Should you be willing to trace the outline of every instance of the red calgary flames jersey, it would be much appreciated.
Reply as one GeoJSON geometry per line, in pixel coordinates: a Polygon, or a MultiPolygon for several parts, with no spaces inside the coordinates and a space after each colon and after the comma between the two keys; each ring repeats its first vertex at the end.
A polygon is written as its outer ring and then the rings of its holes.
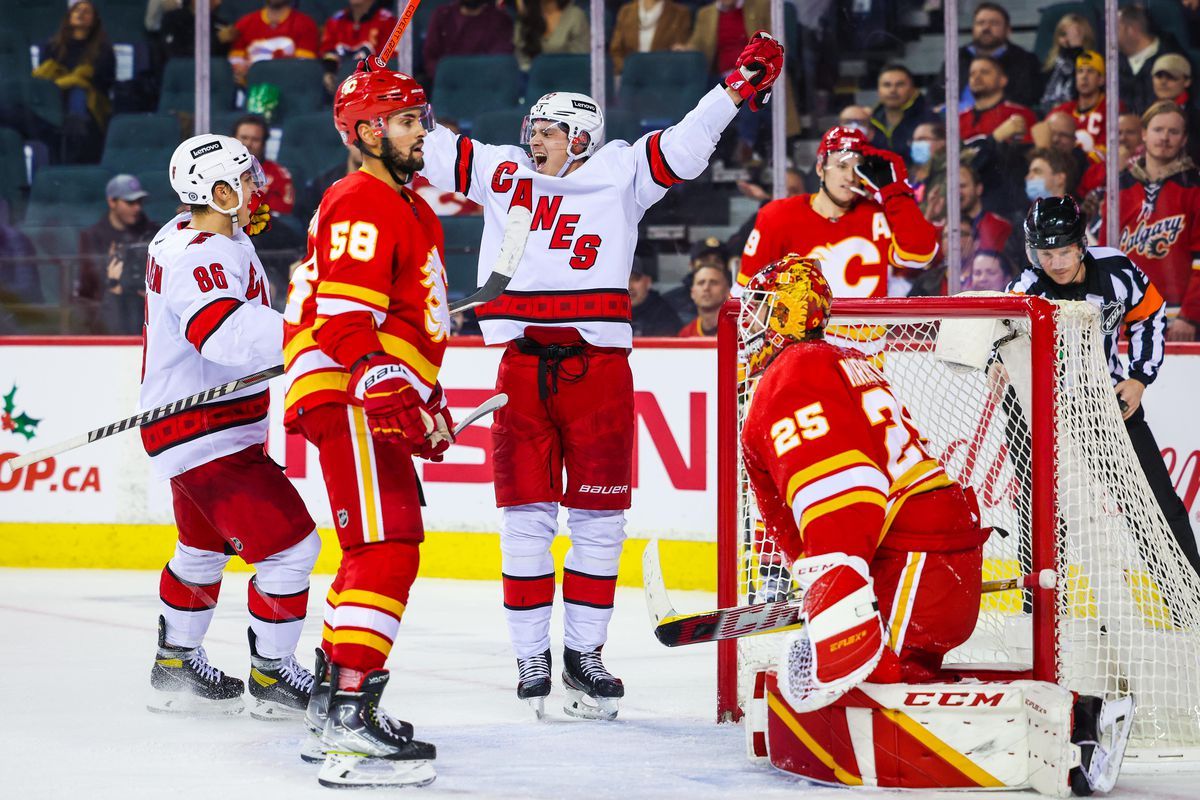
{"type": "Polygon", "coordinates": [[[899,196],[889,199],[887,208],[869,199],[862,199],[836,221],[823,217],[812,208],[812,194],[771,201],[759,210],[754,228],[746,241],[737,282],[743,286],[762,268],[792,252],[817,259],[835,297],[886,297],[888,293],[889,266],[921,270],[930,263],[937,252],[938,238],[936,229],[924,219],[917,204],[911,197],[899,196]]]}
{"type": "Polygon", "coordinates": [[[239,34],[231,47],[230,56],[232,60],[254,62],[278,58],[316,58],[319,34],[318,27],[312,18],[301,12],[291,10],[275,25],[268,22],[266,8],[243,15],[235,24],[239,34]]]}
{"type": "Polygon", "coordinates": [[[287,372],[285,424],[289,425],[308,409],[325,403],[358,404],[347,391],[352,363],[342,363],[334,357],[335,343],[321,337],[321,328],[340,315],[355,314],[369,335],[378,337],[378,348],[372,339],[370,347],[398,358],[408,369],[420,394],[427,397],[436,381],[450,330],[445,273],[442,257],[444,244],[440,223],[424,200],[406,188],[398,193],[382,181],[361,170],[335,183],[325,194],[309,226],[308,257],[293,273],[285,317],[284,361],[287,372]]]}
{"type": "Polygon", "coordinates": [[[349,8],[345,8],[329,17],[325,22],[320,45],[320,52],[323,58],[337,59],[350,55],[363,58],[378,52],[396,25],[396,17],[389,9],[375,6],[360,20],[356,23],[349,8]]]}
{"type": "Polygon", "coordinates": [[[766,533],[790,559],[837,550],[869,559],[890,528],[905,501],[912,496],[952,485],[941,464],[926,451],[916,427],[893,394],[883,374],[863,352],[812,340],[788,345],[773,361],[757,383],[741,436],[743,457],[766,533]]]}

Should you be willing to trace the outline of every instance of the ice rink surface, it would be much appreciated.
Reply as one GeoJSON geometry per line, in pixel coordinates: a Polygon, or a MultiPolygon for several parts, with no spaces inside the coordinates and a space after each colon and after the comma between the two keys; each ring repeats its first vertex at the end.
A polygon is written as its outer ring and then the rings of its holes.
{"type": "MultiPolygon", "coordinates": [[[[392,794],[493,798],[687,798],[792,798],[845,800],[861,793],[814,786],[746,761],[741,726],[714,724],[715,651],[710,645],[668,650],[653,640],[640,590],[620,589],[605,661],[628,687],[618,721],[608,723],[574,720],[563,715],[558,677],[561,642],[559,607],[554,622],[555,691],[547,702],[548,719],[539,723],[515,696],[515,666],[508,646],[498,583],[420,579],[416,586],[389,664],[393,674],[384,698],[385,709],[415,724],[418,737],[438,745],[437,782],[422,789],[364,791],[369,796],[392,794]]],[[[155,647],[157,572],[0,570],[0,799],[22,800],[35,798],[261,800],[343,797],[316,784],[316,768],[298,760],[301,723],[266,723],[248,716],[198,720],[151,714],[144,705],[155,647]]],[[[227,574],[206,646],[213,664],[244,679],[248,672],[246,573],[227,574]]],[[[1192,800],[1199,795],[1200,774],[1168,776],[1126,775],[1112,797],[1192,800]]],[[[300,653],[307,666],[319,638],[321,604],[330,576],[316,576],[300,653]]],[[[1014,798],[1014,793],[906,793],[876,790],[867,797],[1014,798]]],[[[713,594],[679,592],[672,596],[681,611],[712,608],[713,594]]]]}

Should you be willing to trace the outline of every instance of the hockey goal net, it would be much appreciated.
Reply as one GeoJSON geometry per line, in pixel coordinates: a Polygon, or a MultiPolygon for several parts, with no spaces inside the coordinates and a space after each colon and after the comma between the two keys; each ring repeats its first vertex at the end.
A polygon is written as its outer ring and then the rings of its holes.
{"type": "MultiPolygon", "coordinates": [[[[1126,434],[1104,357],[1098,310],[1086,303],[1052,303],[1039,298],[990,295],[946,298],[836,301],[827,335],[836,343],[856,346],[873,357],[952,478],[976,491],[985,525],[995,529],[985,547],[984,580],[1007,578],[1047,568],[1057,573],[1055,590],[1017,590],[983,595],[975,633],[945,661],[966,676],[989,680],[1026,678],[1053,681],[1076,691],[1115,697],[1132,694],[1138,703],[1130,755],[1135,762],[1200,762],[1200,581],[1189,567],[1155,501],[1126,434]],[[978,333],[1001,346],[983,367],[952,363],[945,352],[978,333]]],[[[722,314],[719,337],[719,606],[774,600],[788,583],[787,565],[762,534],[739,454],[738,434],[755,387],[737,364],[736,302],[722,314]]],[[[718,715],[721,720],[739,719],[757,672],[776,663],[781,633],[718,643],[718,715]]]]}

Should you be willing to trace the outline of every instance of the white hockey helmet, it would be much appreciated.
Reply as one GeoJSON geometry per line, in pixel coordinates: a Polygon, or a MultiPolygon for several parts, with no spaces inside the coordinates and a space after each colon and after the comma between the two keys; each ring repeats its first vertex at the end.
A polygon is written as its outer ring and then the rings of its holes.
{"type": "Polygon", "coordinates": [[[588,95],[571,92],[552,92],[541,97],[531,108],[523,123],[520,144],[527,145],[531,142],[534,121],[551,120],[560,124],[568,135],[568,146],[567,161],[563,168],[563,173],[570,162],[591,156],[604,142],[604,115],[597,103],[588,95]],[[582,150],[579,154],[572,152],[572,147],[582,144],[582,150]]]}
{"type": "Polygon", "coordinates": [[[169,173],[171,186],[183,203],[189,205],[206,204],[218,211],[234,217],[244,201],[242,175],[248,172],[257,189],[264,189],[266,181],[261,165],[242,143],[233,137],[216,134],[204,134],[188,138],[177,147],[170,161],[169,173]],[[232,209],[221,209],[213,200],[213,186],[222,180],[234,190],[238,198],[238,204],[232,209]]]}

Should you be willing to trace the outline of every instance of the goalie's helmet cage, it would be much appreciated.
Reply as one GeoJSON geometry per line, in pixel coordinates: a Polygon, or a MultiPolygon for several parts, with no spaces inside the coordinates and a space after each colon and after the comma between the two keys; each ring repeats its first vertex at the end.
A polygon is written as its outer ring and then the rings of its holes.
{"type": "Polygon", "coordinates": [[[1033,266],[1038,266],[1039,262],[1037,255],[1037,250],[1053,250],[1072,245],[1083,245],[1085,236],[1086,220],[1075,200],[1069,196],[1062,196],[1037,199],[1027,214],[1024,224],[1024,232],[1027,256],[1033,266]]]}
{"type": "Polygon", "coordinates": [[[817,260],[792,253],[765,267],[751,278],[742,293],[739,320],[740,358],[746,365],[748,375],[753,376],[765,369],[776,354],[790,343],[810,338],[813,333],[823,331],[830,315],[832,293],[817,260]]]}
{"type": "Polygon", "coordinates": [[[233,137],[216,134],[203,134],[187,139],[178,146],[172,156],[169,167],[170,184],[182,203],[189,205],[207,205],[219,212],[234,217],[245,201],[245,188],[241,177],[247,172],[258,190],[265,188],[266,180],[261,165],[242,143],[233,137]],[[214,200],[213,191],[217,182],[224,182],[230,186],[238,198],[238,204],[230,209],[221,208],[214,200]]]}
{"type": "Polygon", "coordinates": [[[548,120],[559,123],[567,135],[568,141],[567,161],[560,176],[571,162],[591,156],[604,142],[605,122],[603,112],[595,101],[590,96],[572,92],[552,92],[541,97],[532,107],[523,122],[520,140],[521,145],[528,146],[532,139],[534,122],[548,120]],[[577,146],[582,148],[579,153],[572,152],[577,146]]]}
{"type": "Polygon", "coordinates": [[[397,112],[411,108],[420,108],[422,126],[427,131],[432,131],[436,123],[425,90],[414,78],[404,73],[384,70],[368,70],[365,62],[360,62],[358,70],[347,77],[339,86],[335,95],[333,112],[335,125],[347,147],[359,142],[358,123],[369,123],[381,136],[385,132],[387,119],[397,112]]]}

